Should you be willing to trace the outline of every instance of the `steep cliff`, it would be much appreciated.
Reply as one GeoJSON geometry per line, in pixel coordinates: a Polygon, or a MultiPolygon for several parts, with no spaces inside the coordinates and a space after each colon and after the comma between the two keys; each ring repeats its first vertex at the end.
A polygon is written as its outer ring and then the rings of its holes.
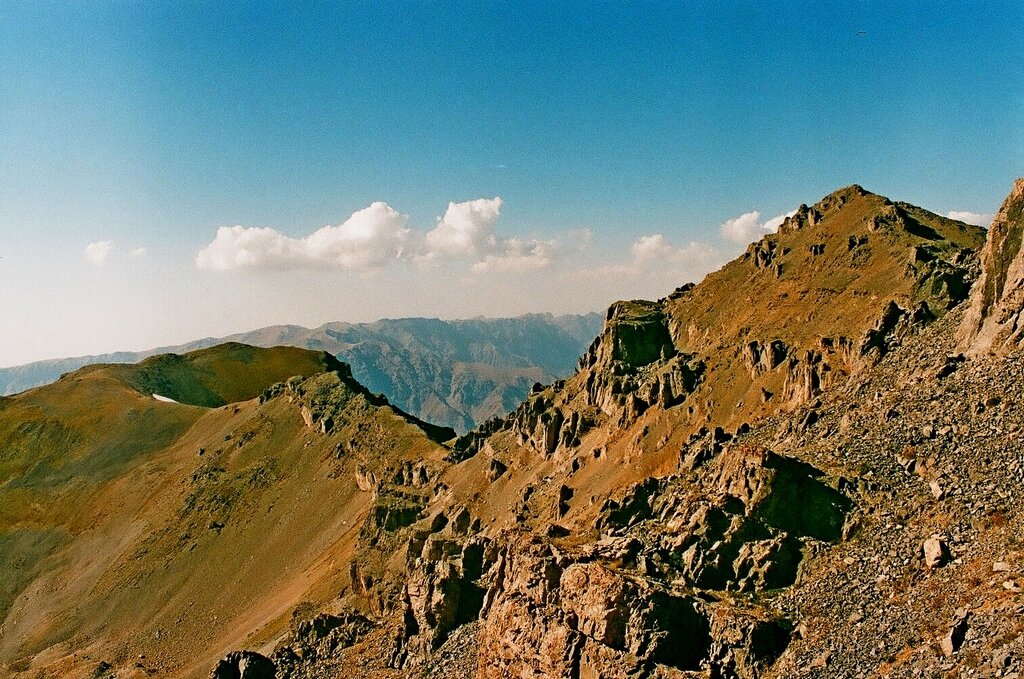
{"type": "Polygon", "coordinates": [[[972,293],[969,310],[960,331],[961,345],[971,355],[1006,351],[1020,344],[1024,334],[1022,319],[1024,312],[1024,193],[1024,178],[1019,178],[992,223],[982,255],[983,273],[972,293]]]}

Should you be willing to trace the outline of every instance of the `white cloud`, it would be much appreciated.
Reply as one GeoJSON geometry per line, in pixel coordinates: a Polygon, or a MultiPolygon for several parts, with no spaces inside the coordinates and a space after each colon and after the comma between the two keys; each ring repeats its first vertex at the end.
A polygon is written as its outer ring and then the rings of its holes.
{"type": "Polygon", "coordinates": [[[798,210],[795,209],[790,212],[778,215],[768,220],[762,224],[762,229],[769,233],[775,233],[785,220],[786,219],[795,215],[798,210]]]}
{"type": "Polygon", "coordinates": [[[987,214],[968,211],[954,211],[947,212],[947,217],[970,224],[985,227],[989,226],[994,218],[994,214],[987,214]]]}
{"type": "Polygon", "coordinates": [[[742,244],[746,244],[752,241],[757,240],[764,235],[776,231],[786,218],[795,214],[795,210],[786,214],[779,215],[761,223],[761,213],[757,211],[748,212],[722,223],[719,228],[722,236],[730,241],[742,244]]]}
{"type": "MultiPolygon", "coordinates": [[[[285,269],[298,268],[377,269],[394,262],[438,263],[448,260],[473,260],[470,269],[474,272],[535,270],[549,266],[564,249],[560,240],[506,238],[496,233],[496,225],[502,205],[500,197],[449,203],[444,215],[438,218],[434,229],[420,232],[409,227],[408,218],[381,201],[355,213],[341,225],[324,227],[305,237],[293,238],[273,229],[236,226],[218,228],[214,239],[197,253],[196,264],[200,269],[219,271],[243,269],[285,269]]],[[[565,235],[580,241],[580,249],[589,242],[590,231],[582,230],[565,235]]]]}
{"type": "Polygon", "coordinates": [[[113,242],[109,240],[92,243],[86,246],[84,252],[85,256],[89,261],[98,266],[105,266],[109,256],[113,249],[113,242]]]}
{"type": "Polygon", "coordinates": [[[130,259],[140,259],[147,256],[148,252],[146,247],[137,247],[133,249],[128,253],[130,259]]]}
{"type": "Polygon", "coordinates": [[[678,246],[671,243],[662,233],[641,236],[630,245],[630,257],[624,261],[580,270],[584,274],[605,277],[623,276],[634,278],[638,277],[677,278],[681,275],[700,274],[706,273],[720,265],[722,260],[721,253],[712,246],[694,241],[678,246]]]}
{"type": "Polygon", "coordinates": [[[671,255],[674,249],[668,242],[662,234],[655,234],[642,236],[631,245],[631,251],[634,261],[643,262],[654,261],[660,259],[665,259],[671,255]]]}
{"type": "Polygon", "coordinates": [[[504,251],[499,254],[488,254],[471,266],[473,272],[503,271],[523,271],[547,268],[561,252],[561,244],[555,240],[534,240],[526,241],[513,238],[504,241],[504,251]]]}
{"type": "Polygon", "coordinates": [[[676,246],[672,244],[661,234],[643,235],[631,245],[632,261],[634,265],[664,264],[683,265],[702,263],[716,256],[717,252],[708,245],[692,241],[683,246],[676,246]]]}
{"type": "Polygon", "coordinates": [[[380,267],[402,257],[410,234],[407,216],[398,212],[383,202],[375,202],[368,207],[356,212],[340,226],[334,227],[327,226],[315,232],[304,240],[307,249],[306,256],[314,260],[342,268],[366,269],[380,267]]]}
{"type": "Polygon", "coordinates": [[[426,234],[427,256],[472,256],[492,252],[498,247],[499,243],[495,231],[495,224],[499,216],[502,203],[500,196],[492,199],[481,198],[460,203],[450,202],[444,216],[438,219],[437,226],[426,234]]]}
{"type": "Polygon", "coordinates": [[[199,268],[220,271],[250,268],[293,268],[332,267],[352,269],[378,268],[402,257],[410,235],[406,217],[383,202],[376,202],[364,209],[356,212],[341,225],[324,227],[303,238],[292,238],[270,228],[233,226],[219,228],[213,241],[197,253],[196,263],[199,268]]]}

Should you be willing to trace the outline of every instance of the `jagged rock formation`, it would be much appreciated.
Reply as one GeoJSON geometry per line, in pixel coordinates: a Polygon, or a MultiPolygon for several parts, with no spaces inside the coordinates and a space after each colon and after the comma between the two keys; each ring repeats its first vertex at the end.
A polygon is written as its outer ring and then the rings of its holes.
{"type": "Polygon", "coordinates": [[[675,476],[660,480],[651,479],[629,490],[621,501],[606,501],[597,526],[606,537],[583,547],[528,536],[506,535],[499,541],[506,545],[488,576],[490,585],[481,615],[479,677],[521,676],[535,671],[550,677],[601,676],[661,676],[664,672],[707,670],[727,676],[755,677],[785,649],[793,627],[761,607],[724,605],[712,591],[777,589],[794,583],[804,540],[835,541],[840,537],[850,503],[842,494],[816,481],[814,469],[764,451],[735,446],[693,478],[675,476]]]}
{"type": "Polygon", "coordinates": [[[982,254],[983,273],[971,296],[970,307],[960,333],[962,347],[969,353],[977,355],[992,351],[1005,351],[1020,344],[1024,330],[1021,319],[1024,312],[1024,217],[1024,177],[1015,182],[1013,189],[1002,205],[989,230],[986,244],[982,254]]]}

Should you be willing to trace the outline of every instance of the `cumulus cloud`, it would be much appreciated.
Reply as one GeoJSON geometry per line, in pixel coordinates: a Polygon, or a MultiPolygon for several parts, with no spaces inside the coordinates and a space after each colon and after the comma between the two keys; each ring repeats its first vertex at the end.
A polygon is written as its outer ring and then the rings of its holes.
{"type": "MultiPolygon", "coordinates": [[[[213,240],[197,253],[196,262],[198,268],[215,271],[246,269],[332,268],[363,270],[380,268],[394,262],[411,262],[423,265],[453,260],[471,260],[470,271],[477,272],[534,270],[548,267],[565,249],[560,240],[521,239],[501,236],[496,230],[503,199],[496,197],[450,203],[431,230],[417,230],[410,227],[406,216],[381,201],[355,213],[340,226],[326,226],[304,237],[294,238],[270,228],[236,226],[219,228],[213,240]]],[[[589,241],[589,231],[578,231],[567,235],[580,235],[581,244],[589,241]]]]}
{"type": "Polygon", "coordinates": [[[504,250],[499,254],[488,254],[471,266],[473,272],[506,271],[526,271],[546,268],[552,264],[555,258],[562,250],[561,242],[554,240],[537,240],[525,241],[518,239],[512,238],[504,241],[504,250]]]}
{"type": "Polygon", "coordinates": [[[87,260],[98,266],[104,266],[106,263],[113,249],[113,242],[109,240],[104,241],[100,241],[88,244],[85,248],[84,253],[87,260]]]}
{"type": "Polygon", "coordinates": [[[721,235],[728,240],[736,243],[745,244],[758,239],[764,235],[776,231],[786,218],[795,214],[795,210],[791,212],[777,216],[762,222],[760,211],[755,210],[726,221],[719,226],[721,235]]]}
{"type": "Polygon", "coordinates": [[[134,259],[140,259],[148,255],[148,251],[146,247],[136,247],[128,253],[129,258],[134,259]]]}
{"type": "Polygon", "coordinates": [[[656,299],[684,283],[697,281],[723,264],[723,255],[713,246],[695,241],[675,243],[660,232],[641,236],[634,240],[619,261],[563,272],[559,279],[570,290],[585,289],[608,300],[638,298],[656,299]]]}
{"type": "Polygon", "coordinates": [[[407,217],[383,202],[376,202],[364,209],[356,212],[340,226],[322,228],[304,239],[307,257],[338,267],[363,269],[379,267],[402,257],[410,234],[407,217]]]}
{"type": "Polygon", "coordinates": [[[234,226],[218,228],[214,240],[197,253],[196,264],[200,269],[224,271],[249,268],[300,268],[333,267],[355,269],[367,269],[380,267],[403,256],[410,234],[406,217],[383,202],[375,202],[368,207],[356,212],[341,225],[324,227],[303,238],[292,238],[270,228],[234,226]]]}
{"type": "Polygon", "coordinates": [[[716,256],[716,251],[708,245],[692,241],[682,246],[677,246],[670,243],[662,233],[642,236],[631,245],[632,261],[634,265],[645,265],[659,263],[677,265],[685,265],[702,263],[716,256]]]}
{"type": "Polygon", "coordinates": [[[438,219],[437,226],[426,234],[427,256],[470,256],[493,252],[498,246],[498,239],[495,233],[495,224],[500,214],[502,202],[500,196],[492,199],[481,198],[460,203],[450,202],[444,215],[438,219]]]}
{"type": "Polygon", "coordinates": [[[994,218],[993,214],[978,213],[970,211],[958,211],[954,210],[947,213],[946,217],[970,224],[985,227],[989,226],[991,222],[994,218]]]}

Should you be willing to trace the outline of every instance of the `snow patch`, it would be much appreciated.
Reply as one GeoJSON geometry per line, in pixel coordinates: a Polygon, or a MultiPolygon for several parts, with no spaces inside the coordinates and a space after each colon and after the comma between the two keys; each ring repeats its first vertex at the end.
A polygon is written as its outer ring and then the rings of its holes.
{"type": "Polygon", "coordinates": [[[153,398],[159,401],[169,403],[180,403],[175,400],[168,397],[153,393],[153,398]]]}

